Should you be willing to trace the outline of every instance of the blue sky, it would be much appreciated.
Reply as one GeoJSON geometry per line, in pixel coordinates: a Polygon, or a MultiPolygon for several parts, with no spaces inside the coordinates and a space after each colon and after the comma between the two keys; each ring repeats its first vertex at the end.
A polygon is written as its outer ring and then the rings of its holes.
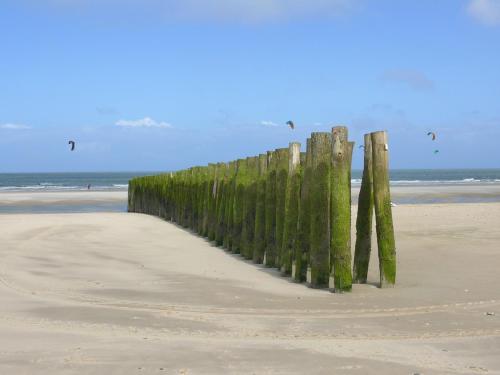
{"type": "MultiPolygon", "coordinates": [[[[391,168],[437,168],[500,167],[500,0],[192,0],[2,0],[0,8],[0,172],[71,171],[169,170],[254,155],[297,141],[304,143],[311,131],[328,131],[332,125],[348,125],[351,139],[360,144],[366,131],[389,130],[391,168]],[[67,142],[70,138],[78,142],[75,152],[69,152],[67,142]],[[432,130],[439,135],[433,143],[425,134],[432,130]],[[297,125],[293,132],[284,123],[291,118],[297,125]]],[[[362,166],[362,153],[357,149],[353,161],[355,169],[362,166]]]]}

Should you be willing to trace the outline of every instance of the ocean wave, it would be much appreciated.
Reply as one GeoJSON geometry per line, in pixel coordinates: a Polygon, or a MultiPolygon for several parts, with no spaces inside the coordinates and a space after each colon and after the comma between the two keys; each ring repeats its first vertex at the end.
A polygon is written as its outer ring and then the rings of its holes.
{"type": "Polygon", "coordinates": [[[60,186],[64,185],[62,183],[46,182],[43,182],[39,183],[39,185],[44,186],[60,186]]]}
{"type": "MultiPolygon", "coordinates": [[[[60,191],[83,191],[88,190],[88,186],[74,185],[54,185],[41,184],[37,185],[13,186],[0,186],[0,191],[8,192],[33,191],[45,191],[49,192],[60,191]]],[[[129,185],[123,184],[114,184],[112,185],[91,185],[90,190],[126,190],[129,185]]]]}
{"type": "MultiPolygon", "coordinates": [[[[460,180],[412,180],[390,180],[390,184],[394,186],[415,185],[451,185],[458,185],[481,184],[495,184],[500,182],[500,179],[483,179],[469,178],[465,178],[460,180]]],[[[351,179],[351,184],[359,184],[363,181],[360,179],[351,179]]]]}
{"type": "Polygon", "coordinates": [[[480,183],[487,184],[496,183],[500,182],[500,179],[483,179],[469,178],[465,178],[460,180],[391,180],[390,183],[396,185],[414,185],[412,184],[419,185],[438,185],[442,184],[457,185],[478,184],[480,183]]]}

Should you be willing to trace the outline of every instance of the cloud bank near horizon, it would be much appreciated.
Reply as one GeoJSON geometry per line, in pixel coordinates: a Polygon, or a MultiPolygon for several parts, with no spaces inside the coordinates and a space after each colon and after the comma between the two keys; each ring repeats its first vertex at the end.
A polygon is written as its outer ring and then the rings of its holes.
{"type": "Polygon", "coordinates": [[[149,117],[144,118],[135,120],[120,120],[115,123],[115,125],[120,127],[137,128],[172,128],[172,124],[162,121],[157,121],[149,117]]]}
{"type": "Polygon", "coordinates": [[[1,124],[0,127],[1,129],[16,130],[22,130],[31,129],[31,126],[26,125],[22,124],[8,123],[4,123],[6,124],[1,124]]]}

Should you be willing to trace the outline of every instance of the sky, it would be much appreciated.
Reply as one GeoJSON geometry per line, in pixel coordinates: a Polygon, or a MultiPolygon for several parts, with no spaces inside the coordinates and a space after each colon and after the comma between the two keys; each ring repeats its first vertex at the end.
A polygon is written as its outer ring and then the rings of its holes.
{"type": "Polygon", "coordinates": [[[81,0],[1,0],[0,5],[0,172],[111,171],[164,171],[252,156],[299,141],[305,150],[305,141],[312,131],[329,131],[333,125],[349,126],[349,138],[357,143],[352,166],[361,169],[363,133],[386,129],[389,134],[390,168],[500,168],[500,0],[81,0]],[[76,140],[75,152],[69,151],[68,140],[76,140]],[[438,135],[434,142],[426,135],[430,130],[438,135]],[[287,120],[294,120],[296,130],[286,127],[287,120]]]}

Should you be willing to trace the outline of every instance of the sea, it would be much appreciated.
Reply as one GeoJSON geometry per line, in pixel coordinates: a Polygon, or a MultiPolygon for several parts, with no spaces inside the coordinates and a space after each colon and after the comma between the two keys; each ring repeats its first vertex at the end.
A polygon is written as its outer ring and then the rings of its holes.
{"type": "MultiPolygon", "coordinates": [[[[166,172],[148,171],[125,172],[15,173],[0,173],[0,214],[9,213],[40,213],[63,212],[126,212],[126,194],[129,180],[135,177],[151,175],[166,172]],[[80,198],[77,202],[66,199],[55,202],[48,200],[35,200],[31,198],[24,200],[12,199],[12,193],[9,199],[4,199],[4,193],[33,192],[79,192],[90,191],[124,192],[122,201],[112,200],[89,200],[80,198]]],[[[467,203],[500,202],[500,168],[496,169],[394,169],[390,171],[390,180],[392,197],[395,204],[443,203],[467,203]]],[[[353,204],[357,201],[356,195],[362,180],[362,170],[352,170],[353,204]]]]}
{"type": "MultiPolygon", "coordinates": [[[[114,191],[127,190],[129,179],[140,176],[153,175],[166,172],[146,172],[81,172],[75,173],[71,172],[53,173],[0,173],[0,192],[45,191],[81,191],[85,190],[114,191]]],[[[392,186],[424,186],[447,185],[473,185],[478,186],[483,185],[500,184],[500,168],[496,169],[395,169],[390,171],[390,181],[392,186]]],[[[352,185],[361,184],[362,170],[352,170],[352,185]]]]}
{"type": "Polygon", "coordinates": [[[111,191],[128,190],[128,181],[134,177],[141,176],[158,174],[160,172],[62,172],[60,173],[0,173],[0,192],[5,191],[16,192],[27,191],[79,191],[86,190],[111,191]]]}

